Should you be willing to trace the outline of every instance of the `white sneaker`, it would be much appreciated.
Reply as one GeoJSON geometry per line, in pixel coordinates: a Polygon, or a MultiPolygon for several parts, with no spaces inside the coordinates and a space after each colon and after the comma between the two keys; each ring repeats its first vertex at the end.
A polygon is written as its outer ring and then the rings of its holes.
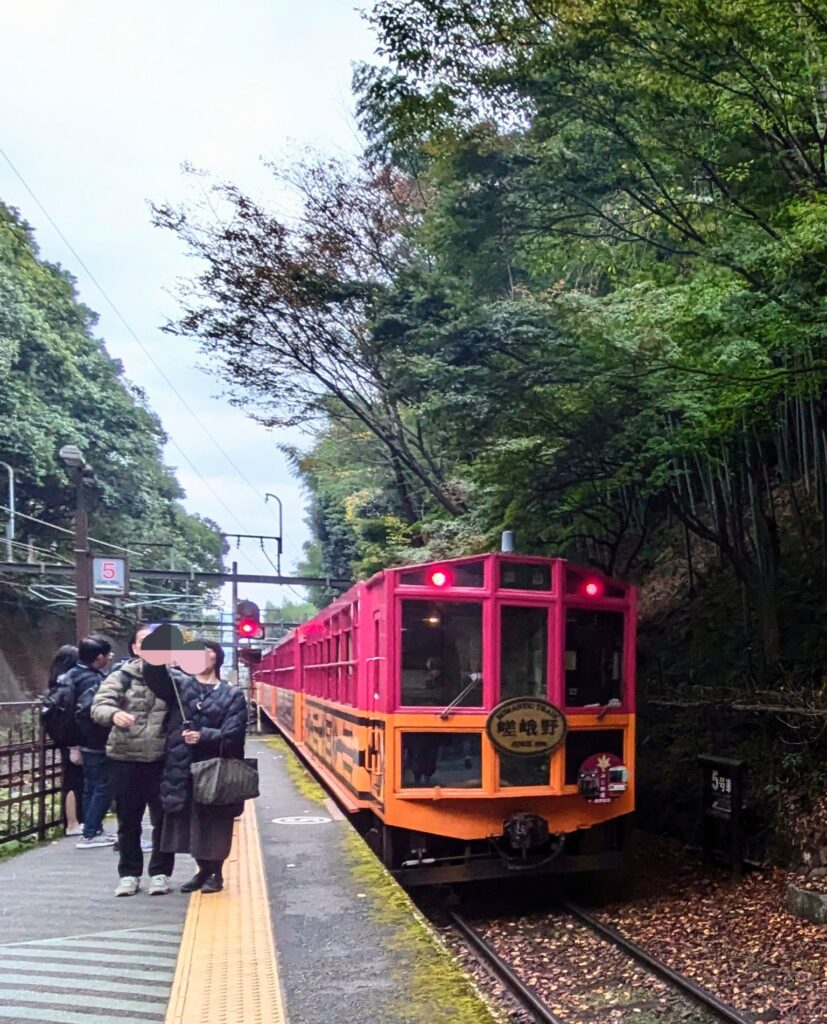
{"type": "Polygon", "coordinates": [[[152,851],[153,848],[152,839],[142,838],[141,841],[141,850],[145,852],[152,851]]]}
{"type": "Polygon", "coordinates": [[[72,828],[67,828],[65,831],[65,835],[70,837],[75,836],[82,836],[83,832],[83,828],[81,824],[72,828]]]}
{"type": "Polygon", "coordinates": [[[123,876],[120,880],[114,894],[116,897],[129,896],[136,894],[140,886],[140,882],[138,878],[133,876],[123,876]]]}
{"type": "Polygon", "coordinates": [[[76,845],[76,848],[81,849],[105,847],[111,847],[115,842],[114,837],[108,836],[101,834],[88,839],[83,837],[76,845]]]}
{"type": "Polygon", "coordinates": [[[170,881],[168,876],[162,874],[151,877],[148,893],[150,896],[155,895],[168,894],[171,890],[170,881]]]}

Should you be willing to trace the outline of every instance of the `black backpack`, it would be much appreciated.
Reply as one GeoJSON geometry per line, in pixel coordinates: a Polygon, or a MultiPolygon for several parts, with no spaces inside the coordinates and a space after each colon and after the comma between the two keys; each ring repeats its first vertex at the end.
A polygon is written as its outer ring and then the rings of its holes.
{"type": "Polygon", "coordinates": [[[41,720],[47,734],[58,747],[70,747],[79,745],[82,741],[82,736],[75,718],[75,690],[71,682],[66,683],[66,675],[59,677],[55,687],[44,699],[41,709],[41,720]]]}

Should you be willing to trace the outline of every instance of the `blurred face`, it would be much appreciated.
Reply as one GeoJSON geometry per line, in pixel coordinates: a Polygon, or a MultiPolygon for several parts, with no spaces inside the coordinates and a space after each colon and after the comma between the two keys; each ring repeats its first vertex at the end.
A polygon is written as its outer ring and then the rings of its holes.
{"type": "Polygon", "coordinates": [[[139,631],[133,644],[133,651],[136,656],[140,656],[142,644],[145,639],[153,631],[147,628],[139,631]]]}

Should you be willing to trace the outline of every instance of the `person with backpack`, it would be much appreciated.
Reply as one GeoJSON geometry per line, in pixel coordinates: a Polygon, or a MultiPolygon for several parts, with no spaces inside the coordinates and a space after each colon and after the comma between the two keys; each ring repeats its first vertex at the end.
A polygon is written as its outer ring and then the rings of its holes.
{"type": "Polygon", "coordinates": [[[82,755],[84,770],[83,809],[83,831],[81,840],[75,845],[80,849],[114,846],[115,838],[103,833],[102,824],[111,802],[106,745],[109,730],[93,722],[91,718],[92,702],[104,678],[104,671],[111,657],[111,643],[99,635],[89,635],[79,642],[77,663],[62,678],[55,695],[62,705],[74,707],[74,721],[79,737],[78,745],[82,755]]]}
{"type": "Polygon", "coordinates": [[[93,700],[90,717],[98,726],[110,729],[106,749],[112,793],[115,799],[118,824],[119,880],[114,896],[130,896],[138,893],[144,865],[141,837],[143,817],[148,807],[152,824],[152,847],[148,870],[150,878],[149,895],[169,894],[175,855],[160,850],[163,815],[160,800],[160,785],[164,762],[167,704],[148,688],[143,679],[143,663],[140,658],[141,644],[152,631],[152,626],[137,626],[128,644],[133,658],[124,660],[102,683],[93,700]]]}
{"type": "Polygon", "coordinates": [[[63,675],[78,662],[78,650],[76,646],[67,644],[60,647],[53,657],[48,676],[48,691],[41,709],[42,720],[47,733],[60,750],[62,771],[61,791],[62,803],[62,817],[66,836],[82,836],[83,771],[81,754],[77,744],[79,740],[74,723],[74,707],[63,708],[55,699],[63,675]]]}

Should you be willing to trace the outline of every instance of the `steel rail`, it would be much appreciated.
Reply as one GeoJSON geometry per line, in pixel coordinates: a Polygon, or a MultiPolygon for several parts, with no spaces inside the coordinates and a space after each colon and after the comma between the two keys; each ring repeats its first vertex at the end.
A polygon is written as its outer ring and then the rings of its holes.
{"type": "Polygon", "coordinates": [[[685,995],[717,1014],[719,1018],[732,1024],[753,1024],[750,1020],[720,1000],[711,992],[674,970],[612,927],[601,922],[576,905],[569,903],[564,903],[562,908],[602,938],[615,944],[629,956],[636,960],[685,995]]]}
{"type": "Polygon", "coordinates": [[[565,1024],[560,1018],[554,1015],[544,1003],[531,991],[479,933],[474,930],[456,911],[450,910],[449,915],[454,924],[486,964],[524,1008],[533,1014],[540,1024],[565,1024]]]}

